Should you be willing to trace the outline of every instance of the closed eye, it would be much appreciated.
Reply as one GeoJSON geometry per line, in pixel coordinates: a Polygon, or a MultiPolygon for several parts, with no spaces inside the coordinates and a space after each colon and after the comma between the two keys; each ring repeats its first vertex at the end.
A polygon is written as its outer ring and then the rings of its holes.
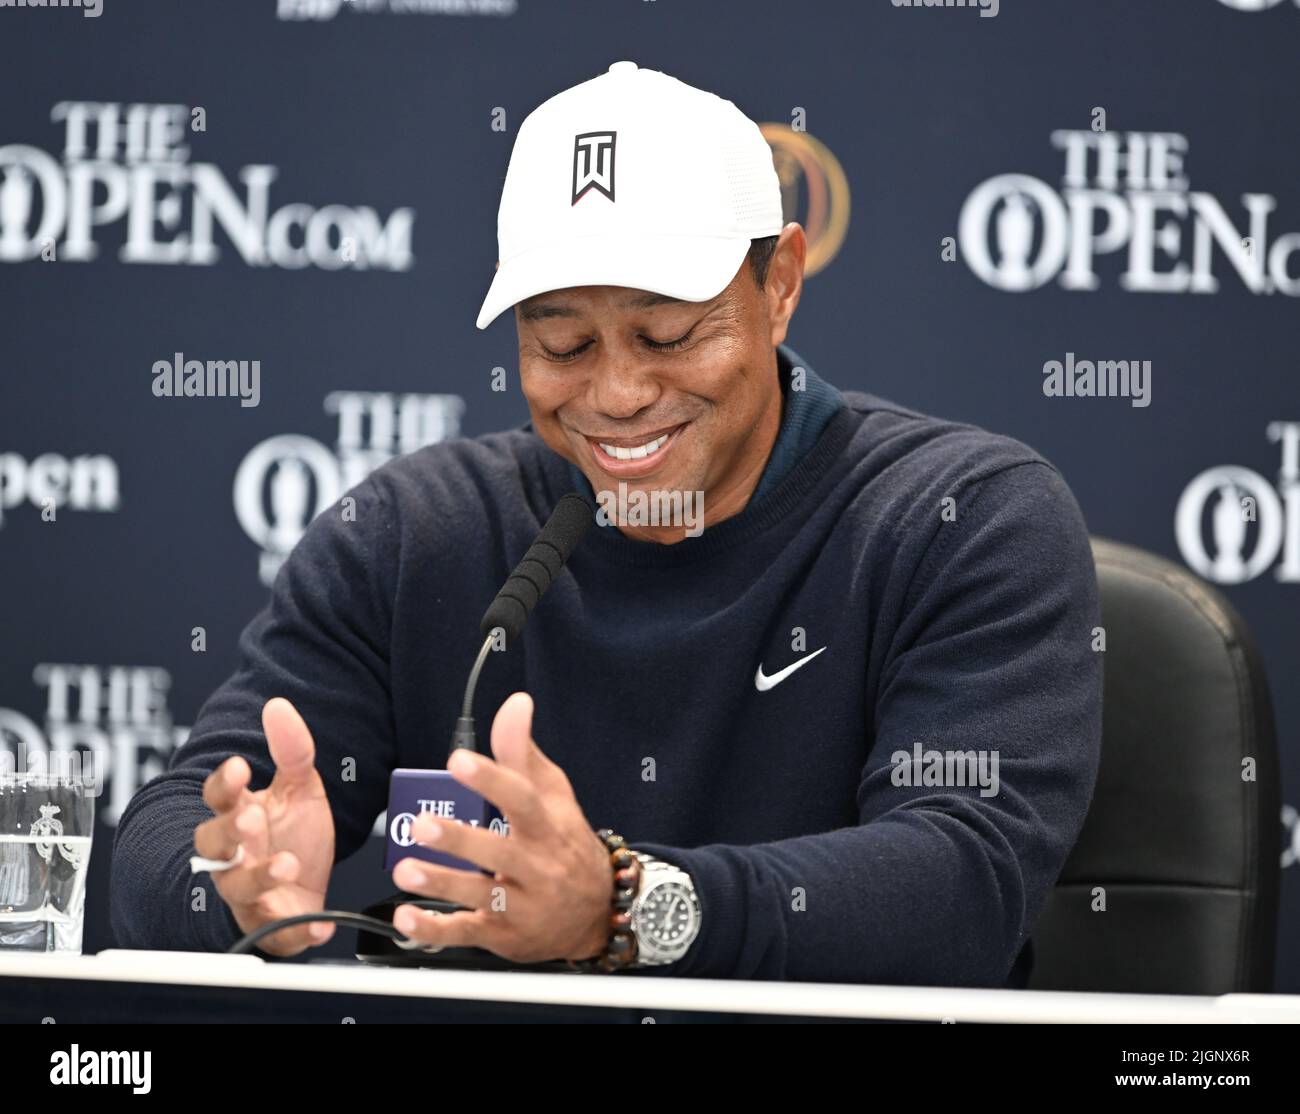
{"type": "MultiPolygon", "coordinates": [[[[656,352],[666,352],[679,349],[687,343],[693,333],[693,329],[682,336],[671,341],[660,342],[643,335],[640,338],[647,347],[656,352]]],[[[542,351],[545,357],[553,362],[564,363],[570,362],[582,354],[594,342],[590,340],[567,352],[555,352],[542,345],[542,351]]]]}
{"type": "Polygon", "coordinates": [[[591,345],[592,341],[588,341],[569,352],[561,353],[557,353],[552,351],[544,346],[541,346],[545,357],[551,361],[563,363],[573,360],[591,345]]]}
{"type": "Polygon", "coordinates": [[[650,338],[644,336],[641,338],[647,346],[656,351],[669,351],[677,349],[685,345],[691,335],[692,330],[681,337],[667,342],[657,342],[650,338]]]}

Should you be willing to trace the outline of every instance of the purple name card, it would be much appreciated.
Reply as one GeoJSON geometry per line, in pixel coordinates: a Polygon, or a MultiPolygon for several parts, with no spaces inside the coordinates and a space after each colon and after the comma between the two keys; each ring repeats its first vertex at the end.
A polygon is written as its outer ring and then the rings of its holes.
{"type": "Polygon", "coordinates": [[[477,865],[461,858],[413,843],[411,831],[416,816],[425,811],[444,819],[452,819],[504,835],[508,834],[508,824],[496,807],[456,780],[445,770],[432,770],[399,768],[392,772],[387,816],[385,870],[390,872],[402,858],[412,857],[429,862],[460,869],[479,870],[477,865]]]}

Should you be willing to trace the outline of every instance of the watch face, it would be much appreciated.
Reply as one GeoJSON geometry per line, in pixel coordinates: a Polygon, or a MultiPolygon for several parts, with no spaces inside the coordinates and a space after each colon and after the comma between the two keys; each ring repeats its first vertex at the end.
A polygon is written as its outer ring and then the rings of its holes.
{"type": "Polygon", "coordinates": [[[686,885],[679,882],[667,882],[653,888],[646,896],[637,916],[635,927],[639,945],[645,952],[656,955],[672,955],[678,952],[684,952],[697,931],[698,925],[697,908],[691,892],[686,885]]]}

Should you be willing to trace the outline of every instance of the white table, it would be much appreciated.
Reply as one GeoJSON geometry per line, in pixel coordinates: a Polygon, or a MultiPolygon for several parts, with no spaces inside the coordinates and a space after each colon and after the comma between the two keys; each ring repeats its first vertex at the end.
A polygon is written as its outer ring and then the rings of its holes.
{"type": "Polygon", "coordinates": [[[1300,996],[1233,994],[1216,997],[958,989],[605,976],[559,973],[491,972],[373,967],[357,963],[270,964],[258,956],[114,949],[90,956],[0,954],[0,996],[10,977],[234,988],[570,1007],[697,1011],[733,1014],[887,1020],[1026,1023],[1192,1023],[1259,1022],[1300,1023],[1300,996]]]}

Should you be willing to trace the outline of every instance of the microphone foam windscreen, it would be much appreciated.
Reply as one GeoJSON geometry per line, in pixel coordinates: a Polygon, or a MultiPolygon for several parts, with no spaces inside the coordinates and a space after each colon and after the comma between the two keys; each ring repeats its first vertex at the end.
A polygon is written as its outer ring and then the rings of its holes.
{"type": "Polygon", "coordinates": [[[535,541],[503,586],[481,619],[480,630],[485,638],[497,628],[504,630],[508,645],[518,636],[532,611],[594,521],[594,512],[590,502],[576,493],[569,493],[561,498],[535,541]]]}

